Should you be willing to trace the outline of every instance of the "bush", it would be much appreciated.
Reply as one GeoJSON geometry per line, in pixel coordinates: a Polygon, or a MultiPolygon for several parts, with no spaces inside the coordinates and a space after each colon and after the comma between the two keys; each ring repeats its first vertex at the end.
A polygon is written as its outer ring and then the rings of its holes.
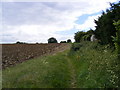
{"type": "Polygon", "coordinates": [[[57,42],[56,38],[52,37],[48,39],[48,43],[57,43],[57,42]]]}
{"type": "Polygon", "coordinates": [[[73,43],[71,49],[71,51],[78,51],[80,48],[81,47],[83,46],[79,43],[73,43]]]}

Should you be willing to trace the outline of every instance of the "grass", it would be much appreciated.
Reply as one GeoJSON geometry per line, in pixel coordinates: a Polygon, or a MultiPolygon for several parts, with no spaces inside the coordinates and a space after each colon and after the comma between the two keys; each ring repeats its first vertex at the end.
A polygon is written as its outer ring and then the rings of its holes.
{"type": "Polygon", "coordinates": [[[3,76],[2,77],[3,88],[70,88],[74,87],[81,88],[118,88],[119,86],[119,77],[118,72],[120,72],[119,66],[117,58],[117,54],[108,46],[110,45],[103,46],[99,44],[96,42],[84,42],[77,44],[78,43],[73,44],[73,45],[70,51],[67,50],[63,52],[59,53],[58,53],[55,55],[49,56],[45,56],[27,61],[17,65],[13,67],[8,68],[2,71],[3,76]],[[78,47],[76,51],[75,47],[78,47]],[[73,83],[74,82],[73,86],[71,83],[73,83]]]}
{"type": "Polygon", "coordinates": [[[2,89],[2,70],[0,70],[0,89],[2,89]]]}
{"type": "MultiPolygon", "coordinates": [[[[110,50],[109,45],[104,46],[100,45],[96,42],[83,42],[79,45],[79,49],[78,51],[74,51],[72,48],[69,54],[70,57],[73,64],[76,68],[77,78],[77,87],[82,88],[117,88],[118,86],[118,82],[119,80],[118,75],[119,77],[118,72],[120,71],[118,67],[120,67],[119,66],[116,53],[111,49],[110,50]]],[[[73,46],[75,47],[76,45],[74,44],[73,46]]]]}
{"type": "Polygon", "coordinates": [[[2,78],[3,88],[51,88],[64,87],[62,88],[67,87],[69,87],[70,78],[70,74],[68,73],[70,73],[68,69],[67,62],[64,57],[66,52],[62,52],[64,53],[58,53],[57,55],[51,56],[45,56],[41,58],[38,58],[27,61],[14,67],[6,68],[8,69],[3,70],[3,76],[2,78]]]}

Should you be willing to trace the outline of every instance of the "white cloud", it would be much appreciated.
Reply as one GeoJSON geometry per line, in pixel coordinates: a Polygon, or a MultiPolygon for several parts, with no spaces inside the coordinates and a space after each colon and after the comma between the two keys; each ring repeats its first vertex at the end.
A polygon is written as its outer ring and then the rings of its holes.
{"type": "Polygon", "coordinates": [[[2,3],[0,3],[0,43],[2,40],[2,3]]]}
{"type": "Polygon", "coordinates": [[[3,11],[3,41],[7,39],[9,40],[6,40],[10,42],[12,41],[8,38],[6,37],[11,37],[17,40],[32,42],[46,42],[49,37],[55,37],[59,40],[65,40],[68,38],[73,39],[73,36],[65,35],[60,35],[55,33],[55,32],[60,31],[66,31],[71,29],[74,27],[77,29],[83,30],[91,28],[95,29],[94,28],[95,24],[94,23],[94,19],[96,19],[99,15],[94,16],[90,16],[85,22],[85,23],[80,25],[75,23],[79,16],[81,16],[84,14],[91,14],[99,12],[102,10],[104,10],[109,7],[108,1],[109,2],[113,2],[118,0],[90,0],[92,1],[85,0],[81,0],[78,2],[51,2],[31,3],[15,3],[14,1],[16,0],[10,0],[14,3],[4,3],[3,11]]]}
{"type": "Polygon", "coordinates": [[[102,16],[100,15],[96,15],[94,16],[89,16],[87,20],[82,24],[81,25],[77,24],[76,24],[75,28],[79,30],[85,30],[85,31],[90,29],[90,28],[94,30],[96,25],[94,22],[94,20],[97,20],[99,16],[102,16]]]}
{"type": "Polygon", "coordinates": [[[23,25],[21,26],[6,26],[8,27],[4,28],[8,30],[4,30],[3,33],[4,37],[3,35],[3,39],[7,39],[7,37],[11,37],[15,39],[17,41],[33,42],[42,42],[47,43],[47,39],[51,37],[53,37],[57,38],[57,40],[61,41],[61,39],[65,39],[64,40],[67,38],[73,38],[72,36],[66,35],[65,36],[63,35],[56,34],[56,31],[60,31],[61,30],[60,26],[58,30],[58,27],[50,26],[52,27],[48,26],[50,27],[45,26],[33,25],[28,26],[30,25],[23,25]]]}

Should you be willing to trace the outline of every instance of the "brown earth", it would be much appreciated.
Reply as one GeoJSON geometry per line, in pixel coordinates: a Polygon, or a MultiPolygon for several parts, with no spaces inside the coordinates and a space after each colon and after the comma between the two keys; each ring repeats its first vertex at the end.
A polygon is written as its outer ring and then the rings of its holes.
{"type": "Polygon", "coordinates": [[[5,69],[7,67],[13,66],[19,63],[22,63],[24,61],[29,60],[33,58],[39,57],[45,55],[56,54],[57,52],[61,52],[65,50],[70,47],[70,44],[64,43],[53,43],[49,44],[2,44],[2,68],[5,69]]]}

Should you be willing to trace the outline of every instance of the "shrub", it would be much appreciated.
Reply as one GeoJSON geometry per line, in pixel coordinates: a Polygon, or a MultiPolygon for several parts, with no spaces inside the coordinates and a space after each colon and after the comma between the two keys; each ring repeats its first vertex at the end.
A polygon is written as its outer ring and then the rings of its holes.
{"type": "Polygon", "coordinates": [[[57,42],[56,38],[52,37],[48,39],[48,43],[57,43],[57,42]]]}
{"type": "Polygon", "coordinates": [[[71,51],[78,51],[80,48],[81,47],[83,46],[79,43],[73,43],[71,49],[71,51]]]}

